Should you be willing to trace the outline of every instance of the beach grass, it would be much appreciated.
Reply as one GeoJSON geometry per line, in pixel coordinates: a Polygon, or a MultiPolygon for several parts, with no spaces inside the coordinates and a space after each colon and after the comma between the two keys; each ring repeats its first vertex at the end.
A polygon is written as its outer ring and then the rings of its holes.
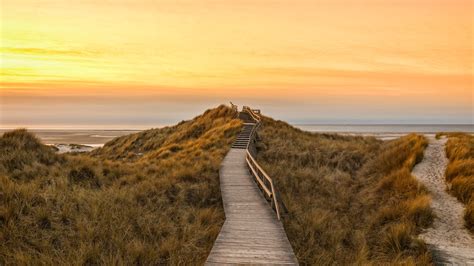
{"type": "Polygon", "coordinates": [[[259,141],[257,147],[259,161],[275,182],[282,199],[288,210],[283,219],[285,229],[299,261],[303,265],[391,264],[422,265],[431,264],[431,257],[425,245],[417,236],[421,228],[429,226],[433,219],[428,192],[410,173],[414,165],[422,159],[427,142],[423,136],[412,134],[395,140],[383,142],[372,137],[350,136],[343,136],[335,134],[320,134],[304,132],[285,123],[264,117],[263,124],[258,131],[259,141]]]}
{"type": "Polygon", "coordinates": [[[160,264],[187,265],[203,264],[224,221],[218,178],[219,165],[241,128],[241,122],[235,118],[235,112],[227,107],[221,106],[207,111],[202,115],[173,127],[145,131],[113,140],[92,154],[57,154],[25,129],[5,133],[0,139],[0,265],[47,265],[58,264],[99,265],[156,265],[160,264]]]}
{"type": "MultiPolygon", "coordinates": [[[[78,154],[57,154],[52,147],[44,145],[34,135],[23,129],[5,133],[0,139],[0,243],[0,264],[120,264],[169,264],[196,265],[204,262],[224,221],[219,185],[218,171],[221,162],[242,127],[233,110],[220,105],[191,120],[182,122],[174,126],[140,132],[116,138],[90,153],[78,154]]],[[[416,237],[421,229],[431,224],[433,218],[428,192],[409,174],[414,165],[422,159],[427,142],[423,136],[413,134],[386,142],[370,137],[309,133],[295,128],[286,123],[265,117],[258,132],[257,159],[274,179],[282,200],[288,210],[283,219],[284,226],[299,261],[302,265],[327,264],[388,264],[421,265],[430,264],[431,258],[424,243],[416,237]]]]}
{"type": "Polygon", "coordinates": [[[464,218],[466,227],[472,232],[474,233],[474,136],[466,133],[444,133],[442,134],[438,134],[448,137],[445,148],[449,162],[445,173],[446,181],[450,184],[449,188],[449,192],[453,195],[460,201],[466,205],[464,218]]]}

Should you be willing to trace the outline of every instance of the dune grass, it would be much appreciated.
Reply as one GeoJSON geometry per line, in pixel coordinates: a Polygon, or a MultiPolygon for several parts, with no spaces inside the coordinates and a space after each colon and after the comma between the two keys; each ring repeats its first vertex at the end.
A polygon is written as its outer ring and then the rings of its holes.
{"type": "Polygon", "coordinates": [[[218,181],[219,165],[241,128],[241,121],[234,119],[235,113],[229,107],[219,106],[192,120],[183,122],[176,126],[146,131],[113,140],[92,154],[58,155],[25,130],[18,130],[4,134],[0,139],[0,265],[19,264],[82,264],[93,265],[100,264],[127,265],[186,264],[191,265],[203,263],[224,220],[218,181]]]}
{"type": "MultiPolygon", "coordinates": [[[[241,128],[241,123],[230,108],[219,106],[189,121],[184,121],[175,126],[149,130],[117,138],[91,153],[59,155],[24,129],[4,134],[0,139],[0,244],[0,264],[127,264],[167,264],[194,265],[203,263],[224,220],[218,181],[218,167],[241,128]]],[[[334,134],[312,134],[296,129],[285,123],[265,118],[259,131],[258,160],[274,179],[288,210],[284,220],[284,225],[300,264],[429,264],[431,259],[425,245],[415,237],[421,228],[429,225],[433,219],[426,190],[410,175],[411,168],[421,159],[426,142],[422,136],[410,135],[393,141],[385,142],[369,137],[342,136],[334,134]]]]}
{"type": "Polygon", "coordinates": [[[466,227],[472,232],[474,233],[474,136],[464,133],[441,133],[436,136],[446,135],[448,138],[445,149],[449,162],[445,173],[446,181],[450,184],[449,192],[453,195],[460,201],[466,205],[464,218],[466,227]]]}
{"type": "Polygon", "coordinates": [[[301,131],[283,122],[265,118],[258,132],[257,159],[274,180],[288,211],[282,222],[299,261],[303,265],[392,264],[430,264],[430,256],[423,242],[416,237],[420,229],[431,224],[433,217],[427,192],[410,173],[415,163],[421,160],[427,143],[423,136],[411,135],[391,141],[383,142],[372,137],[344,136],[333,134],[315,134],[301,131]]]}

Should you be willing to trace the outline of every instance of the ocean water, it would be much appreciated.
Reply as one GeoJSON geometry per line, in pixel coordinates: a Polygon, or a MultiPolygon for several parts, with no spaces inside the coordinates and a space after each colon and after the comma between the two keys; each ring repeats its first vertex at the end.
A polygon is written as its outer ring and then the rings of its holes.
{"type": "Polygon", "coordinates": [[[294,126],[306,131],[322,133],[337,133],[349,135],[354,135],[373,136],[385,140],[397,138],[410,133],[420,133],[429,136],[433,136],[437,133],[442,132],[459,132],[474,133],[474,125],[465,124],[461,125],[453,124],[445,125],[447,124],[423,125],[404,124],[388,125],[333,125],[311,124],[295,124],[294,126]]]}
{"type": "MultiPolygon", "coordinates": [[[[295,124],[294,126],[306,131],[324,133],[336,133],[352,135],[374,136],[381,139],[387,140],[399,137],[409,133],[422,133],[428,135],[433,135],[438,132],[461,132],[474,133],[474,125],[333,125],[311,124],[295,124]]],[[[138,132],[140,130],[95,130],[73,129],[29,129],[46,144],[52,145],[65,144],[80,144],[95,147],[99,147],[116,137],[130,134],[138,132]]],[[[7,129],[0,129],[0,135],[9,130],[7,129]]]]}
{"type": "MultiPolygon", "coordinates": [[[[138,132],[138,130],[103,130],[61,129],[27,129],[41,139],[44,144],[52,145],[63,144],[80,144],[89,146],[94,147],[101,147],[105,143],[113,139],[113,138],[138,132]]],[[[0,129],[0,135],[7,131],[11,130],[5,129],[0,129]]]]}
{"type": "Polygon", "coordinates": [[[300,124],[302,125],[295,124],[294,126],[306,131],[317,132],[342,133],[372,133],[376,134],[397,133],[427,133],[434,134],[440,132],[467,132],[474,133],[474,125],[465,124],[461,125],[452,124],[446,125],[414,125],[410,124],[404,125],[400,124],[392,125],[333,125],[311,124],[300,124]]]}

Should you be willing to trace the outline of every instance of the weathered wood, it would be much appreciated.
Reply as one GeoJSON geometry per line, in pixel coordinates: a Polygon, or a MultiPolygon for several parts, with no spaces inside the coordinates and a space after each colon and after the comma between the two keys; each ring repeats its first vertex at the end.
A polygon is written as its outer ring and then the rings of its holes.
{"type": "Polygon", "coordinates": [[[222,163],[220,171],[220,180],[222,197],[226,219],[222,228],[206,261],[206,265],[248,264],[297,265],[297,261],[282,225],[254,181],[248,169],[246,159],[247,149],[231,149],[222,163]]]}
{"type": "Polygon", "coordinates": [[[270,198],[273,202],[277,216],[278,220],[281,220],[279,205],[276,194],[275,188],[273,184],[273,181],[268,175],[260,166],[252,156],[248,150],[247,149],[246,160],[246,161],[254,177],[258,182],[263,190],[266,194],[266,196],[270,198]],[[265,183],[268,183],[270,187],[267,187],[269,186],[265,183]],[[265,181],[263,179],[264,177],[265,181]]]}
{"type": "Polygon", "coordinates": [[[249,107],[244,107],[244,111],[239,113],[239,117],[244,121],[243,129],[222,163],[220,171],[220,185],[226,220],[206,261],[206,265],[248,264],[297,265],[297,261],[282,225],[279,220],[280,218],[275,189],[272,181],[256,162],[248,151],[250,143],[256,129],[260,122],[260,114],[249,107]],[[260,186],[268,199],[275,201],[277,216],[275,215],[259,187],[260,186]],[[253,171],[253,177],[249,171],[253,171]]]}

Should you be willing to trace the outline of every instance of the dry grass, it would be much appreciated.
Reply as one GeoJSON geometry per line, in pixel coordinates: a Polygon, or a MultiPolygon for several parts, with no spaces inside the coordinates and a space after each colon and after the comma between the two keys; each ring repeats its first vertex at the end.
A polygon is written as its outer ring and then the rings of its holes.
{"type": "Polygon", "coordinates": [[[430,264],[431,258],[423,242],[415,238],[420,228],[431,224],[433,216],[430,206],[430,198],[424,188],[411,176],[410,172],[415,163],[421,160],[427,143],[423,136],[411,135],[388,142],[383,142],[371,137],[362,137],[342,136],[334,134],[312,134],[294,128],[283,122],[265,118],[263,124],[258,133],[260,140],[257,146],[258,160],[274,179],[283,201],[288,209],[288,213],[284,220],[284,225],[290,241],[301,264],[314,265],[381,264],[430,264]]]}
{"type": "Polygon", "coordinates": [[[230,108],[219,106],[194,119],[169,128],[146,131],[113,140],[102,149],[92,155],[58,155],[25,130],[19,130],[4,134],[0,139],[0,244],[0,265],[19,264],[85,264],[89,265],[102,264],[124,265],[137,264],[198,264],[204,261],[224,220],[218,182],[218,171],[220,163],[241,128],[241,122],[233,119],[235,115],[230,108]]]}
{"type": "MultiPolygon", "coordinates": [[[[25,130],[17,130],[0,137],[0,244],[0,264],[199,264],[204,261],[223,222],[224,216],[221,204],[218,180],[218,169],[221,161],[241,128],[241,122],[234,119],[235,115],[229,108],[221,106],[189,121],[182,122],[176,126],[146,131],[114,139],[102,148],[90,154],[72,155],[58,155],[25,130]]],[[[422,136],[412,135],[388,142],[384,142],[368,137],[353,137],[330,134],[311,134],[294,128],[285,123],[266,118],[259,132],[258,159],[273,178],[290,213],[284,218],[285,228],[301,264],[430,264],[430,257],[423,243],[415,237],[419,229],[432,223],[430,199],[425,190],[409,173],[416,161],[421,160],[426,141],[422,136]]]]}
{"type": "Polygon", "coordinates": [[[421,161],[423,157],[423,152],[427,145],[427,141],[423,136],[412,134],[395,140],[384,143],[379,151],[361,170],[357,177],[363,180],[362,187],[358,195],[364,210],[359,214],[365,217],[363,226],[370,251],[369,259],[378,262],[387,262],[399,264],[431,264],[431,257],[424,243],[416,237],[421,228],[427,227],[432,223],[434,215],[430,206],[431,200],[427,190],[411,175],[411,171],[415,164],[421,161]]]}
{"type": "Polygon", "coordinates": [[[464,217],[466,226],[470,231],[474,233],[474,136],[463,133],[457,133],[453,134],[444,134],[449,138],[446,144],[446,154],[449,160],[449,163],[445,173],[447,182],[451,184],[449,191],[460,201],[466,204],[466,208],[464,217]]]}

